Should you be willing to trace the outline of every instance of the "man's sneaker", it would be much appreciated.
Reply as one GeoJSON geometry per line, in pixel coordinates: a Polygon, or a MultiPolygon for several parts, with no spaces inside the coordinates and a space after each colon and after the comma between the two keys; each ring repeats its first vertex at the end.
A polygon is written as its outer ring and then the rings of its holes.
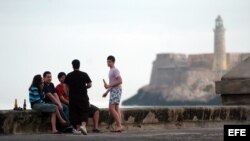
{"type": "Polygon", "coordinates": [[[80,126],[80,130],[82,134],[87,135],[87,133],[88,135],[87,130],[85,126],[80,126]]]}
{"type": "Polygon", "coordinates": [[[79,130],[74,129],[73,128],[72,133],[76,135],[80,135],[81,133],[81,131],[79,130]]]}

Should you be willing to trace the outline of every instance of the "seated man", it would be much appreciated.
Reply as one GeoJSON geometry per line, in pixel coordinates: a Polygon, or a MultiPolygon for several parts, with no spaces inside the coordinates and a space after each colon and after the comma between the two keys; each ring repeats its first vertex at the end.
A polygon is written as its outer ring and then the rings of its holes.
{"type": "Polygon", "coordinates": [[[44,81],[44,85],[43,90],[46,95],[45,102],[47,103],[51,103],[56,104],[59,108],[61,116],[67,121],[69,122],[69,110],[68,106],[60,102],[59,98],[57,94],[53,83],[51,82],[52,78],[51,73],[49,71],[45,71],[47,72],[44,72],[43,77],[44,81]]]}
{"type": "Polygon", "coordinates": [[[60,83],[60,85],[59,83],[56,87],[56,92],[58,95],[61,102],[62,103],[68,106],[69,104],[69,99],[68,95],[65,94],[64,85],[64,81],[66,77],[66,74],[64,72],[60,72],[58,75],[58,79],[60,83]]]}
{"type": "MultiPolygon", "coordinates": [[[[63,72],[60,72],[58,75],[58,79],[60,82],[61,83],[56,86],[56,91],[58,95],[61,102],[62,103],[66,105],[69,105],[69,99],[68,95],[66,95],[64,87],[64,83],[66,76],[67,75],[63,72]]],[[[92,131],[96,133],[100,133],[100,130],[98,129],[99,115],[99,108],[98,108],[95,106],[91,104],[90,103],[89,113],[89,117],[93,118],[93,122],[94,126],[92,131]]]]}

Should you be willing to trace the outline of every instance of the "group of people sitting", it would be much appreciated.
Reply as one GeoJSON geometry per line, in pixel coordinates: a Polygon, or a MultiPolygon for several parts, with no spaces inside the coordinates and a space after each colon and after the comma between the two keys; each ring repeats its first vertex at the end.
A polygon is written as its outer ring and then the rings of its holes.
{"type": "MultiPolygon", "coordinates": [[[[99,108],[89,103],[89,98],[86,90],[92,86],[92,82],[88,74],[79,70],[80,66],[80,60],[73,60],[72,65],[74,70],[70,73],[66,75],[63,71],[58,74],[58,79],[60,83],[55,87],[52,82],[52,75],[50,71],[45,71],[42,76],[39,74],[34,76],[32,83],[29,89],[29,98],[32,109],[42,112],[51,114],[51,123],[52,133],[56,134],[61,133],[57,128],[57,123],[60,123],[60,127],[72,127],[72,133],[77,134],[82,134],[87,135],[88,133],[86,127],[87,122],[89,117],[93,117],[93,128],[92,132],[97,133],[101,132],[98,127],[99,119],[99,108]]],[[[114,66],[115,59],[114,56],[109,56],[107,59],[108,66],[110,67],[109,78],[109,84],[105,83],[104,86],[107,90],[103,95],[105,98],[109,92],[110,93],[109,110],[110,113],[114,118],[116,122],[117,126],[114,131],[117,132],[122,132],[121,115],[119,106],[121,97],[121,86],[122,80],[119,71],[114,66]]]]}

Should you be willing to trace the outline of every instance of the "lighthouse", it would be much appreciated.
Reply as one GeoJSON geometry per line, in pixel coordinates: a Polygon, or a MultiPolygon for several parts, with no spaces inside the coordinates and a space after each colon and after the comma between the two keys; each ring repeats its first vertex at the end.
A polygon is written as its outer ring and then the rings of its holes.
{"type": "Polygon", "coordinates": [[[225,39],[225,30],[221,16],[218,16],[216,19],[215,23],[214,36],[214,54],[213,67],[213,71],[219,72],[223,72],[227,70],[227,58],[226,54],[225,39]]]}

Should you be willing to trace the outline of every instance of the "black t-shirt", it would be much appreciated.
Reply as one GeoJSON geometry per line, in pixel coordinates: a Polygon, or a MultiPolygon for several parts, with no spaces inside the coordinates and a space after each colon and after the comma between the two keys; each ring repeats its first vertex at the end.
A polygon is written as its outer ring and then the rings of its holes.
{"type": "Polygon", "coordinates": [[[56,93],[55,87],[53,83],[44,83],[43,90],[43,91],[45,94],[46,95],[45,100],[46,103],[51,102],[52,102],[47,95],[49,93],[53,94],[52,95],[55,93],[56,93]]]}
{"type": "Polygon", "coordinates": [[[87,93],[87,86],[86,88],[87,83],[88,83],[92,82],[90,78],[87,73],[78,70],[74,70],[74,71],[68,74],[67,75],[65,79],[65,85],[66,83],[69,87],[69,98],[70,100],[74,99],[74,101],[77,100],[81,100],[88,101],[89,99],[87,93]]]}

